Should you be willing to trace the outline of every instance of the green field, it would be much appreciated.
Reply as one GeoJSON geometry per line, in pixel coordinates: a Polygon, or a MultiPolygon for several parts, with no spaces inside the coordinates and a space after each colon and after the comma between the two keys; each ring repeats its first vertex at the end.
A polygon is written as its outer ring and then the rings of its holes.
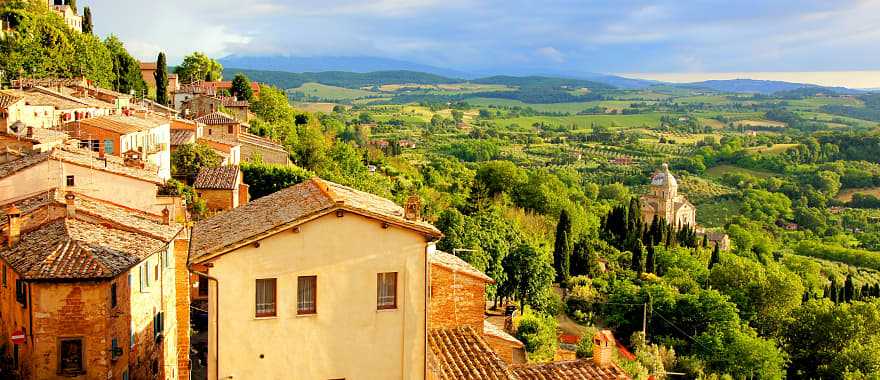
{"type": "Polygon", "coordinates": [[[720,177],[728,173],[741,173],[751,175],[760,178],[767,178],[778,175],[777,174],[770,172],[756,170],[743,168],[737,166],[731,165],[720,165],[708,169],[706,172],[709,176],[720,177]]]}
{"type": "Polygon", "coordinates": [[[315,83],[306,83],[299,87],[287,91],[290,92],[301,92],[306,96],[329,100],[350,100],[373,97],[379,97],[381,94],[369,91],[357,89],[352,89],[332,86],[315,83]]]}
{"type": "Polygon", "coordinates": [[[494,119],[495,124],[504,125],[516,124],[522,127],[530,127],[536,123],[543,123],[551,125],[572,126],[576,129],[588,129],[595,125],[599,126],[631,128],[650,127],[659,125],[661,114],[657,113],[651,114],[625,115],[587,115],[565,116],[540,116],[494,119]]]}
{"type": "Polygon", "coordinates": [[[577,113],[593,107],[604,107],[611,110],[620,110],[628,108],[635,101],[621,100],[611,100],[567,103],[535,104],[525,103],[521,101],[508,99],[488,98],[466,98],[465,102],[476,107],[488,107],[492,106],[503,107],[515,107],[530,108],[540,112],[555,112],[576,114],[577,113]]]}

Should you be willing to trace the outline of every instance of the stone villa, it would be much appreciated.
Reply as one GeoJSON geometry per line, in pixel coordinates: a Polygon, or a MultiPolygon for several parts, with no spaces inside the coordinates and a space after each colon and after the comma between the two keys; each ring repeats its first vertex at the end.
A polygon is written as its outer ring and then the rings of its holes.
{"type": "Polygon", "coordinates": [[[676,179],[669,170],[668,164],[663,164],[662,170],[654,174],[652,178],[649,193],[645,195],[641,198],[642,208],[642,216],[644,223],[651,224],[655,216],[662,220],[674,225],[677,229],[686,226],[696,227],[696,209],[687,199],[684,195],[678,194],[678,183],[676,179]]]}

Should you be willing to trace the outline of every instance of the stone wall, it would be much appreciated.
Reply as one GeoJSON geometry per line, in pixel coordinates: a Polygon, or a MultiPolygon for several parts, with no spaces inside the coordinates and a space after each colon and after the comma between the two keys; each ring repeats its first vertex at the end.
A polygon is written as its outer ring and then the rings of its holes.
{"type": "MultiPolygon", "coordinates": [[[[175,243],[174,251],[175,265],[175,286],[177,329],[177,358],[179,379],[189,379],[190,367],[189,359],[190,339],[190,289],[189,272],[187,266],[189,246],[188,240],[178,239],[175,243]]],[[[185,230],[183,234],[188,233],[185,230]]]]}
{"type": "Polygon", "coordinates": [[[200,198],[204,199],[206,202],[206,206],[209,212],[218,212],[232,209],[237,206],[237,191],[232,190],[197,189],[200,198]]]}

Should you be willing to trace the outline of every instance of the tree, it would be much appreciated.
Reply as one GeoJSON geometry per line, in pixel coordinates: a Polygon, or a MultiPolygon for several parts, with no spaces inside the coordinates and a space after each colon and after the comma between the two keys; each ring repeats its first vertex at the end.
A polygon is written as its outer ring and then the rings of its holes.
{"type": "Polygon", "coordinates": [[[570,275],[570,263],[572,252],[572,238],[571,233],[572,227],[568,212],[564,208],[560,213],[556,231],[554,250],[554,268],[556,272],[556,280],[563,288],[567,282],[570,275]]]}
{"type": "Polygon", "coordinates": [[[179,75],[180,83],[190,83],[201,80],[208,81],[217,81],[222,80],[222,76],[223,66],[219,63],[201,52],[194,52],[184,58],[183,62],[175,68],[175,73],[179,75]]]}
{"type": "Polygon", "coordinates": [[[648,273],[655,273],[655,250],[653,241],[651,237],[649,237],[647,243],[647,254],[646,258],[645,271],[648,273]]]}
{"type": "Polygon", "coordinates": [[[716,265],[720,263],[720,247],[718,243],[716,243],[713,250],[708,266],[710,270],[716,265]]]}
{"type": "Polygon", "coordinates": [[[178,147],[172,155],[171,160],[171,166],[172,176],[185,180],[187,184],[192,184],[201,169],[207,167],[211,168],[219,166],[222,160],[219,154],[209,147],[201,144],[186,144],[178,147]]]}
{"type": "Polygon", "coordinates": [[[632,253],[631,260],[631,269],[638,274],[641,274],[645,268],[643,260],[645,256],[645,247],[640,240],[636,239],[631,239],[630,248],[632,253]]]}
{"type": "Polygon", "coordinates": [[[156,102],[163,105],[167,105],[169,103],[168,94],[168,78],[166,58],[165,53],[160,52],[157,58],[157,68],[154,75],[156,86],[156,102]]]}
{"type": "Polygon", "coordinates": [[[553,279],[553,268],[537,249],[528,244],[519,244],[503,261],[503,266],[508,278],[506,289],[503,293],[516,295],[522,310],[527,305],[535,305],[539,300],[551,287],[553,279]]]}
{"type": "Polygon", "coordinates": [[[241,164],[241,169],[244,182],[248,184],[250,195],[255,199],[268,195],[304,181],[314,176],[314,173],[308,171],[296,166],[290,165],[277,165],[261,163],[252,163],[250,162],[241,164]]]}
{"type": "Polygon", "coordinates": [[[230,92],[234,96],[239,100],[244,100],[251,101],[253,97],[253,91],[251,87],[251,82],[245,74],[241,73],[237,73],[233,79],[230,92]]]}
{"type": "Polygon", "coordinates": [[[113,87],[116,91],[127,94],[132,92],[139,95],[143,95],[147,93],[147,85],[143,78],[140,69],[140,63],[126,51],[122,42],[116,36],[110,35],[104,42],[112,56],[113,62],[113,71],[116,75],[116,79],[113,87]]]}
{"type": "Polygon", "coordinates": [[[88,34],[93,34],[93,24],[92,15],[90,7],[86,6],[83,10],[82,21],[82,32],[88,34]]]}
{"type": "Polygon", "coordinates": [[[846,302],[850,302],[854,300],[855,296],[855,288],[852,274],[847,274],[847,276],[844,284],[843,295],[843,300],[846,302]]]}

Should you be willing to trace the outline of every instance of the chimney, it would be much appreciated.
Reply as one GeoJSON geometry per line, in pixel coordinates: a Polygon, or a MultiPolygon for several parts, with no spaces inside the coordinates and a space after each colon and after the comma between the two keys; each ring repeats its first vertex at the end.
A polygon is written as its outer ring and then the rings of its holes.
{"type": "Polygon", "coordinates": [[[16,245],[20,239],[21,223],[21,212],[18,208],[13,205],[7,212],[8,221],[7,232],[7,243],[10,248],[16,245]]]}
{"type": "Polygon", "coordinates": [[[72,191],[68,191],[65,196],[65,200],[67,217],[71,218],[75,217],[76,211],[76,196],[72,191]]]}
{"type": "Polygon", "coordinates": [[[600,367],[607,367],[611,365],[614,351],[616,348],[616,342],[611,330],[601,330],[594,335],[593,340],[593,356],[592,358],[595,364],[600,367]]]}
{"type": "Polygon", "coordinates": [[[405,205],[404,216],[405,220],[415,221],[419,221],[421,212],[421,200],[419,196],[413,195],[408,198],[405,205]]]}
{"type": "Polygon", "coordinates": [[[171,220],[170,211],[166,206],[162,211],[162,224],[166,225],[170,225],[171,220]]]}

